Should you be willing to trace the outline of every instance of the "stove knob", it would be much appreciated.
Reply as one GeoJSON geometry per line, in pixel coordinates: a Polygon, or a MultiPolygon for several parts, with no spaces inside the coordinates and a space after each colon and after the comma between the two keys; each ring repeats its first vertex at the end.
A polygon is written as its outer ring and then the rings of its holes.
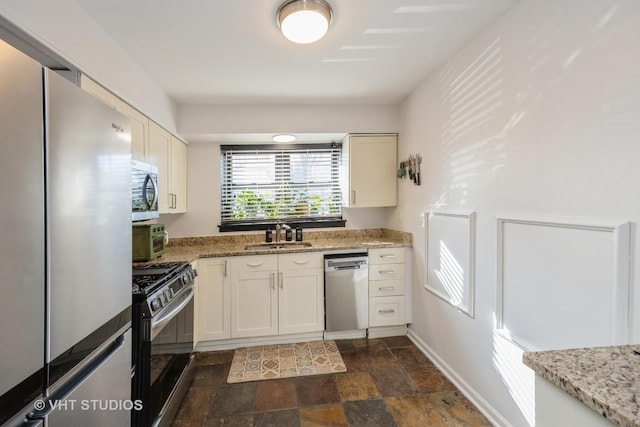
{"type": "Polygon", "coordinates": [[[170,289],[165,289],[164,294],[164,298],[165,296],[167,303],[172,297],[172,293],[170,289]]]}
{"type": "Polygon", "coordinates": [[[157,298],[152,301],[151,306],[152,310],[156,311],[162,307],[162,303],[160,299],[161,298],[157,298]]]}

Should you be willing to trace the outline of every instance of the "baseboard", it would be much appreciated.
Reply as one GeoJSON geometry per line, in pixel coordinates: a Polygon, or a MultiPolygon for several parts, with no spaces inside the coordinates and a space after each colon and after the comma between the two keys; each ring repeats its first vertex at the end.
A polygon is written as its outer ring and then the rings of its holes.
{"type": "Polygon", "coordinates": [[[207,341],[198,343],[195,349],[196,352],[226,350],[244,347],[281,344],[285,344],[310,341],[323,340],[323,332],[316,332],[314,333],[295,334],[280,336],[271,336],[252,338],[240,338],[224,340],[207,341]]]}
{"type": "Polygon", "coordinates": [[[409,328],[407,335],[410,340],[432,361],[437,368],[441,370],[444,375],[464,394],[489,421],[493,426],[513,427],[510,423],[472,387],[450,366],[441,358],[421,339],[409,328]]]}
{"type": "Polygon", "coordinates": [[[407,325],[403,325],[399,326],[377,327],[370,327],[368,330],[368,338],[371,339],[387,337],[398,336],[402,336],[407,335],[408,330],[407,325]]]}
{"type": "Polygon", "coordinates": [[[330,332],[324,331],[324,339],[332,340],[341,339],[351,339],[366,338],[366,329],[359,330],[339,331],[334,332],[330,332]]]}

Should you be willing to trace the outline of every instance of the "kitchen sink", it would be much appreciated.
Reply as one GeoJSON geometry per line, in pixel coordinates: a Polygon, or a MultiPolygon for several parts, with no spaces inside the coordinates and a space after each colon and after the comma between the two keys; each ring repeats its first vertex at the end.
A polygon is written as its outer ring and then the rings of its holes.
{"type": "Polygon", "coordinates": [[[245,246],[244,250],[263,250],[286,249],[291,249],[309,247],[313,245],[309,242],[273,242],[269,243],[265,243],[255,244],[245,246]]]}

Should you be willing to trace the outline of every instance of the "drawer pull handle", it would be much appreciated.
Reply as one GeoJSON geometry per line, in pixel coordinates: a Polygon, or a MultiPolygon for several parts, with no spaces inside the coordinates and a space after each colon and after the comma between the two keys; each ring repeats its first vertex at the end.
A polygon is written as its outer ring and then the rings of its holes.
{"type": "Polygon", "coordinates": [[[397,256],[393,254],[382,254],[378,256],[381,258],[394,258],[397,256]]]}
{"type": "Polygon", "coordinates": [[[263,265],[264,263],[262,262],[258,262],[260,263],[246,263],[247,266],[252,267],[258,267],[263,265]]]}
{"type": "Polygon", "coordinates": [[[389,286],[385,286],[387,287],[379,287],[379,291],[391,291],[395,290],[395,287],[389,286]]]}
{"type": "Polygon", "coordinates": [[[386,314],[395,313],[395,310],[393,309],[390,309],[386,310],[379,310],[379,313],[382,314],[386,314]]]}
{"type": "Polygon", "coordinates": [[[294,263],[298,265],[304,265],[309,263],[309,260],[301,261],[294,260],[294,263]]]}
{"type": "Polygon", "coordinates": [[[395,271],[393,270],[380,270],[379,273],[382,274],[395,274],[395,271]]]}

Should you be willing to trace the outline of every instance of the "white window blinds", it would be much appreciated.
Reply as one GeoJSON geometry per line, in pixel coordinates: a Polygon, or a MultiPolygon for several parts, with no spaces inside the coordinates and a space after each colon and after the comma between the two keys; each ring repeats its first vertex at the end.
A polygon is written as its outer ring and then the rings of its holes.
{"type": "Polygon", "coordinates": [[[341,218],[340,159],[341,149],[339,144],[297,144],[285,147],[268,145],[263,146],[221,145],[221,224],[297,218],[314,219],[341,218]]]}

